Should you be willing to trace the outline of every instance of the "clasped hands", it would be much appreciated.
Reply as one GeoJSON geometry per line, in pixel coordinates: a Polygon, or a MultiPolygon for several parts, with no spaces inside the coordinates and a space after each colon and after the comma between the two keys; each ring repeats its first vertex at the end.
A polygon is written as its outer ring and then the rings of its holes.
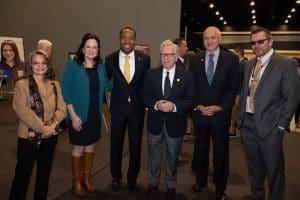
{"type": "Polygon", "coordinates": [[[160,100],[156,102],[156,108],[161,111],[164,112],[173,112],[175,109],[175,104],[173,102],[165,100],[160,100]]]}
{"type": "Polygon", "coordinates": [[[218,106],[219,105],[215,105],[207,106],[200,105],[196,106],[196,109],[201,112],[204,116],[212,116],[216,113],[220,111],[222,111],[222,107],[218,106]]]}
{"type": "Polygon", "coordinates": [[[56,123],[54,122],[48,125],[44,125],[42,128],[43,139],[44,138],[48,138],[52,136],[52,135],[56,135],[59,134],[55,131],[56,125],[56,123]]]}

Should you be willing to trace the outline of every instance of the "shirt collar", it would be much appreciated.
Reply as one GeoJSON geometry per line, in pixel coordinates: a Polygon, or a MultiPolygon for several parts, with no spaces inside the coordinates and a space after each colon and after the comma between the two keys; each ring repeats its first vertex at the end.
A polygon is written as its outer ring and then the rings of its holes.
{"type": "Polygon", "coordinates": [[[209,57],[209,54],[214,54],[214,57],[218,57],[220,52],[220,47],[216,48],[214,51],[210,52],[206,51],[206,56],[209,57]]]}
{"type": "Polygon", "coordinates": [[[176,69],[175,65],[176,67],[176,63],[170,70],[168,70],[163,67],[163,73],[169,72],[169,74],[174,74],[175,72],[175,67],[176,69]]]}
{"type": "Polygon", "coordinates": [[[128,55],[126,54],[121,50],[119,51],[119,55],[123,57],[127,56],[132,57],[134,56],[134,50],[129,53],[128,55]]]}
{"type": "Polygon", "coordinates": [[[272,55],[274,51],[272,47],[266,54],[260,57],[257,57],[259,60],[260,58],[263,64],[267,62],[270,58],[272,55]]]}

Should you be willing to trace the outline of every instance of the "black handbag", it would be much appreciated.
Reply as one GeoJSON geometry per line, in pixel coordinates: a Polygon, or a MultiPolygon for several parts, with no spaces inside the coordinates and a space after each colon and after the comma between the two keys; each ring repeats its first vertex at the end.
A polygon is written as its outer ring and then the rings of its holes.
{"type": "MultiPolygon", "coordinates": [[[[55,130],[57,133],[61,133],[65,131],[68,127],[68,124],[66,118],[64,119],[59,123],[57,125],[55,129],[55,130]]],[[[54,90],[56,104],[55,109],[56,111],[58,99],[57,96],[57,91],[56,87],[54,83],[52,83],[54,90]]]]}

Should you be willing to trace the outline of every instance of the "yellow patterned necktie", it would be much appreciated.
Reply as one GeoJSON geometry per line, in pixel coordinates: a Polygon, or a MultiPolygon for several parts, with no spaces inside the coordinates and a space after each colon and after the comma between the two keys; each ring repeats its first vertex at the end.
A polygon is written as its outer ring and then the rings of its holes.
{"type": "Polygon", "coordinates": [[[130,81],[130,69],[129,58],[131,58],[127,55],[125,56],[124,71],[124,76],[127,82],[129,83],[130,81]]]}

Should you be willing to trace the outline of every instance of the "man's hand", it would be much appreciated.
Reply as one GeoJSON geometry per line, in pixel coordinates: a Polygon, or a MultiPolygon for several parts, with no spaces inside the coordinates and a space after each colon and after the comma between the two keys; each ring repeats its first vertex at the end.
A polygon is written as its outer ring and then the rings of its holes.
{"type": "Polygon", "coordinates": [[[201,112],[204,116],[212,116],[216,113],[222,110],[222,108],[221,107],[217,105],[213,105],[209,106],[198,105],[197,107],[196,105],[196,109],[201,112]]]}
{"type": "Polygon", "coordinates": [[[158,110],[159,110],[163,112],[170,112],[174,111],[175,108],[175,104],[173,102],[164,100],[161,100],[157,101],[156,105],[158,110]]]}

